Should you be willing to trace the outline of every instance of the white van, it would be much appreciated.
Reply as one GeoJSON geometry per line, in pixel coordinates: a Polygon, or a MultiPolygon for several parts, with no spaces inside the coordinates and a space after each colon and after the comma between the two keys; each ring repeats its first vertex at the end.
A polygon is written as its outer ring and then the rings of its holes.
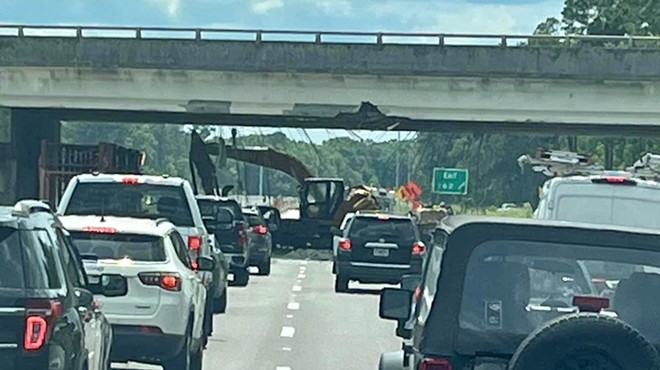
{"type": "Polygon", "coordinates": [[[557,177],[549,180],[543,185],[537,209],[534,213],[534,218],[554,220],[639,227],[646,228],[660,229],[660,182],[638,179],[625,172],[611,171],[601,175],[557,177]]]}

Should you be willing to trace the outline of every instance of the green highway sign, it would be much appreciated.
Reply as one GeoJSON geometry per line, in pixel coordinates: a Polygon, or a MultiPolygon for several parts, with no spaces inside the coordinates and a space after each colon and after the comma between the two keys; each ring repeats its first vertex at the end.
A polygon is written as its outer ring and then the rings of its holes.
{"type": "Polygon", "coordinates": [[[449,195],[468,195],[468,188],[469,174],[467,169],[434,168],[432,187],[434,193],[449,195]]]}

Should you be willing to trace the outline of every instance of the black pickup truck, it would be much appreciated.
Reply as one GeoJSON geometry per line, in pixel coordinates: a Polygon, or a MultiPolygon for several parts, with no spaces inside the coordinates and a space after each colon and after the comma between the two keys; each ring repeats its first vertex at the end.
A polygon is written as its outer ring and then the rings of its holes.
{"type": "Polygon", "coordinates": [[[229,262],[229,271],[233,276],[232,285],[239,286],[247,286],[249,279],[249,267],[250,251],[248,247],[248,243],[247,224],[241,206],[236,200],[227,198],[209,195],[198,195],[196,198],[207,230],[214,235],[214,248],[219,248],[225,255],[229,262]]]}

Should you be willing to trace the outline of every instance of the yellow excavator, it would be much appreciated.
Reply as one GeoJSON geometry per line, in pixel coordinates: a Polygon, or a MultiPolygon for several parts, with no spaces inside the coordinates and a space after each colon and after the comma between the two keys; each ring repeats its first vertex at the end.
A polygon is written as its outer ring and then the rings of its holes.
{"type": "Polygon", "coordinates": [[[299,219],[282,219],[280,227],[273,237],[276,243],[298,247],[310,247],[324,249],[330,249],[332,245],[332,227],[338,227],[345,215],[351,212],[372,210],[376,211],[385,208],[386,199],[376,189],[362,185],[347,187],[343,179],[337,178],[324,178],[316,177],[309,168],[296,158],[284,153],[268,148],[241,148],[225,145],[222,139],[217,142],[204,142],[197,132],[192,131],[190,154],[190,165],[193,176],[193,188],[198,192],[195,172],[201,180],[201,187],[205,194],[227,196],[233,186],[219,187],[216,172],[218,166],[223,167],[227,158],[281,171],[298,181],[299,219]],[[213,161],[210,156],[215,156],[217,160],[213,161]]]}

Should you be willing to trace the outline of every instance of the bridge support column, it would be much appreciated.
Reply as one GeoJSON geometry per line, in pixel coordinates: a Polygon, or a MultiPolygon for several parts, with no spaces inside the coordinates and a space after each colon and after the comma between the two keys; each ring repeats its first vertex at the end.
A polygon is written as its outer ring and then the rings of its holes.
{"type": "Polygon", "coordinates": [[[51,142],[60,142],[60,120],[51,114],[47,114],[36,110],[22,109],[12,109],[10,115],[14,173],[14,192],[13,201],[28,198],[37,198],[39,194],[39,173],[38,164],[41,148],[41,141],[45,139],[51,142]]]}

